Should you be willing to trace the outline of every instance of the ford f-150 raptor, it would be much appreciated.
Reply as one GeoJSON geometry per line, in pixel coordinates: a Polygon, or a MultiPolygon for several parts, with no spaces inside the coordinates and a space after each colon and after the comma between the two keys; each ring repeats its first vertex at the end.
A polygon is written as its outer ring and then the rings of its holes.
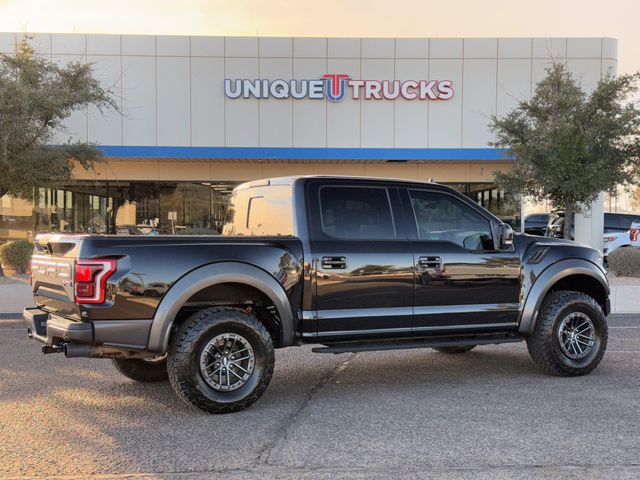
{"type": "Polygon", "coordinates": [[[315,352],[336,353],[426,347],[448,354],[462,354],[480,345],[525,341],[533,361],[550,374],[568,376],[583,375],[595,369],[606,350],[609,289],[600,251],[570,241],[514,234],[510,227],[459,192],[436,183],[352,177],[309,176],[270,179],[242,184],[232,194],[223,233],[219,236],[133,236],[44,234],[37,237],[31,270],[36,307],[24,310],[29,336],[41,342],[44,353],[64,352],[67,357],[110,358],[121,374],[141,382],[169,380],[182,400],[210,413],[232,412],[248,407],[263,394],[274,371],[274,349],[316,343],[315,352]]]}

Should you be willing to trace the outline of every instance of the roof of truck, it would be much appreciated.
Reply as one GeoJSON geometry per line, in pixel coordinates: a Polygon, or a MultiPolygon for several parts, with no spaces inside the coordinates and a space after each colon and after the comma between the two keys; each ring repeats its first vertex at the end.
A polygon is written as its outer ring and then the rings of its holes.
{"type": "Polygon", "coordinates": [[[248,188],[264,186],[283,185],[291,185],[295,182],[302,179],[331,179],[354,180],[361,180],[386,183],[393,182],[411,184],[424,184],[440,186],[447,188],[447,187],[429,180],[417,180],[394,178],[363,176],[331,175],[295,175],[297,176],[274,177],[251,181],[240,184],[235,188],[248,188]]]}

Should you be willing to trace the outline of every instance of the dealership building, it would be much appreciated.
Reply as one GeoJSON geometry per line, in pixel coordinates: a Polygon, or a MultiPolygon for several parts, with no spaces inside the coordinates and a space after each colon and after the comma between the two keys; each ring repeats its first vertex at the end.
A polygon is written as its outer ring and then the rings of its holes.
{"type": "MultiPolygon", "coordinates": [[[[606,74],[616,74],[617,40],[608,38],[305,38],[40,34],[29,35],[35,53],[62,64],[76,61],[93,63],[96,77],[111,90],[122,112],[89,110],[74,112],[56,141],[78,140],[97,142],[108,160],[91,171],[76,169],[74,182],[54,190],[43,184],[33,204],[9,197],[0,198],[0,239],[27,238],[40,231],[123,233],[134,231],[169,233],[219,233],[230,191],[241,182],[267,177],[304,174],[320,174],[382,176],[444,183],[458,189],[517,227],[521,216],[520,200],[497,189],[493,173],[510,169],[511,161],[491,145],[490,117],[507,113],[521,100],[528,99],[552,62],[563,62],[588,91],[606,74]]],[[[13,54],[23,34],[0,33],[0,52],[13,54]]]]}

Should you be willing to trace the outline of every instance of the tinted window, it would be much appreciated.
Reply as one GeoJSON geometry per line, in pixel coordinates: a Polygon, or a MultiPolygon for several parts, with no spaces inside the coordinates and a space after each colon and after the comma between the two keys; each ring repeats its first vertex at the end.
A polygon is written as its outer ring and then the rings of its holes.
{"type": "Polygon", "coordinates": [[[355,240],[368,239],[395,239],[393,220],[388,196],[386,188],[352,187],[338,187],[328,186],[320,188],[320,202],[322,229],[324,233],[334,238],[355,240]]]}
{"type": "Polygon", "coordinates": [[[420,239],[426,240],[451,242],[469,250],[493,250],[493,246],[490,222],[470,207],[450,196],[445,194],[415,190],[409,192],[420,239]]]}

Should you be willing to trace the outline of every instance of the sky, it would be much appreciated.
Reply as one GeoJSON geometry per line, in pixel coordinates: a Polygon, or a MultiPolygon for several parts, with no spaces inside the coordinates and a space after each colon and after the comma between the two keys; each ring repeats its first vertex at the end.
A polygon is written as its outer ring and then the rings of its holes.
{"type": "Polygon", "coordinates": [[[618,38],[618,73],[630,73],[640,70],[640,0],[407,0],[396,2],[384,0],[90,0],[0,0],[0,31],[78,33],[120,33],[125,34],[287,36],[408,37],[597,36],[618,38]]]}

